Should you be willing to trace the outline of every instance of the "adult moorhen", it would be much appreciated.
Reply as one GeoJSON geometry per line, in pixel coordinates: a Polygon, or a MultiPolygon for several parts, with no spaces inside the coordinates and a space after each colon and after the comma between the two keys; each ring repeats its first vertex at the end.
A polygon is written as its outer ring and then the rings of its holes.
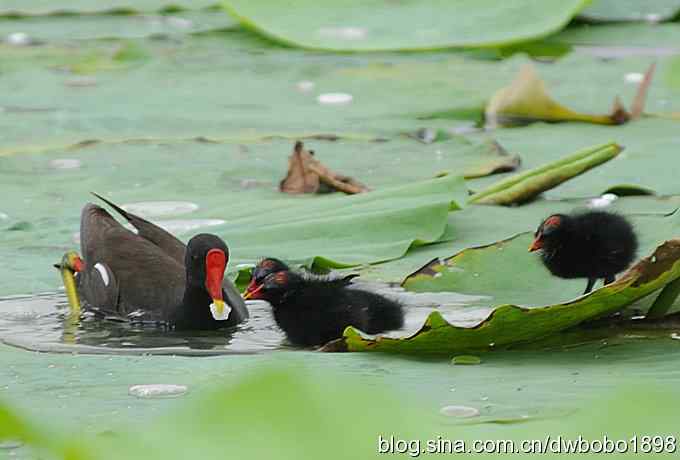
{"type": "Polygon", "coordinates": [[[348,287],[355,275],[337,279],[298,274],[291,271],[280,271],[268,275],[259,286],[245,294],[244,299],[260,299],[268,301],[272,306],[275,319],[292,344],[300,346],[310,346],[321,345],[342,336],[344,329],[351,325],[372,334],[403,327],[404,315],[402,306],[396,302],[374,293],[348,287]]]}
{"type": "Polygon", "coordinates": [[[236,288],[224,276],[229,254],[227,246],[219,237],[209,234],[200,234],[193,237],[187,246],[166,231],[146,220],[128,212],[101,196],[96,195],[119,213],[137,229],[137,234],[125,228],[100,206],[89,203],[83,208],[81,219],[81,241],[82,259],[74,253],[66,253],[59,268],[77,273],[75,283],[79,296],[90,306],[105,314],[131,318],[138,320],[164,322],[178,329],[216,329],[237,324],[248,318],[248,311],[236,288]]]}
{"type": "Polygon", "coordinates": [[[636,235],[631,224],[623,216],[603,211],[589,211],[569,215],[559,214],[551,215],[542,222],[535,233],[535,238],[528,251],[540,250],[543,263],[553,275],[563,278],[588,278],[585,294],[589,293],[598,279],[603,277],[605,285],[613,282],[616,274],[628,267],[635,257],[638,245],[636,235]]]}

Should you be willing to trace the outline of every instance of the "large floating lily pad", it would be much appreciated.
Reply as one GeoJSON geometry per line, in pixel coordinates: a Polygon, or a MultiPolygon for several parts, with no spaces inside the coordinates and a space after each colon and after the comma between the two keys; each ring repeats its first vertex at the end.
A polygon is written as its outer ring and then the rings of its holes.
{"type": "Polygon", "coordinates": [[[0,19],[0,38],[10,37],[16,33],[25,34],[31,42],[61,42],[73,40],[120,39],[155,37],[179,38],[190,34],[225,29],[235,26],[234,20],[221,11],[182,11],[169,15],[150,14],[140,15],[96,15],[85,17],[74,15],[29,17],[16,21],[0,19]]]}
{"type": "MultiPolygon", "coordinates": [[[[274,135],[336,134],[348,136],[379,137],[410,131],[421,127],[417,118],[426,113],[451,107],[472,108],[474,118],[480,118],[485,98],[496,87],[503,85],[500,76],[482,80],[480,75],[493,75],[493,63],[469,60],[457,55],[431,55],[424,61],[409,55],[360,56],[316,54],[278,47],[242,31],[234,30],[184,41],[164,40],[145,40],[134,43],[147,59],[121,62],[118,55],[120,42],[87,42],[77,47],[57,43],[36,47],[16,47],[0,44],[3,55],[3,72],[0,76],[0,83],[14,89],[1,101],[4,109],[0,122],[4,133],[3,148],[18,146],[25,148],[66,145],[93,139],[116,140],[156,138],[167,139],[202,137],[214,139],[234,138],[248,140],[274,135]],[[353,97],[344,103],[328,103],[321,95],[339,93],[353,97]],[[144,104],[130,108],[127,101],[144,100],[144,104]],[[175,110],[167,110],[169,97],[175,110]]],[[[452,124],[428,120],[427,126],[439,127],[452,124]]]]}
{"type": "Polygon", "coordinates": [[[379,1],[346,0],[341,2],[323,3],[306,0],[287,2],[268,0],[254,2],[246,0],[229,0],[224,3],[227,9],[246,26],[274,40],[303,48],[342,51],[415,50],[460,47],[498,46],[544,36],[563,27],[587,2],[580,0],[545,0],[541,2],[521,0],[501,4],[491,1],[460,0],[455,2],[434,0],[385,4],[379,1]]]}
{"type": "Polygon", "coordinates": [[[66,13],[77,14],[119,12],[131,13],[140,12],[155,12],[170,9],[199,9],[214,6],[217,2],[210,0],[70,0],[66,2],[56,2],[52,0],[3,0],[0,10],[0,15],[40,15],[66,13]]]}
{"type": "MultiPolygon", "coordinates": [[[[96,191],[121,204],[148,201],[182,200],[197,203],[198,211],[152,219],[169,226],[183,240],[202,230],[222,235],[231,247],[231,270],[239,263],[252,262],[263,256],[279,256],[298,261],[348,265],[379,262],[402,256],[414,242],[433,242],[445,235],[451,202],[464,203],[468,192],[461,178],[452,175],[432,180],[437,171],[448,170],[453,173],[459,165],[474,159],[475,144],[448,142],[444,154],[408,138],[395,143],[380,143],[307,141],[309,145],[330,168],[340,169],[370,185],[376,191],[353,197],[326,195],[294,197],[278,192],[277,185],[286,167],[292,141],[280,140],[259,144],[211,143],[207,142],[98,144],[48,152],[0,157],[0,168],[5,196],[17,198],[3,202],[0,210],[6,217],[0,220],[2,254],[17,262],[3,270],[0,292],[4,294],[38,292],[56,288],[61,283],[52,266],[68,248],[78,248],[80,210],[87,201],[97,201],[88,192],[96,191]],[[464,153],[462,163],[456,157],[459,152],[464,153]],[[41,187],[28,187],[39,182],[41,187]]],[[[482,150],[477,150],[480,159],[487,158],[482,150]]]]}
{"type": "MultiPolygon", "coordinates": [[[[380,337],[376,339],[362,336],[359,332],[350,327],[346,329],[343,339],[333,345],[333,349],[345,349],[349,351],[377,351],[416,354],[449,354],[467,350],[486,349],[505,346],[515,343],[532,341],[591,319],[615,312],[661,288],[680,277],[680,239],[668,241],[657,248],[654,253],[640,261],[613,283],[584,296],[565,302],[542,307],[530,308],[507,304],[499,306],[483,321],[474,327],[458,327],[447,322],[438,311],[431,313],[422,328],[412,336],[401,338],[380,337]]],[[[456,256],[445,264],[435,264],[407,280],[406,286],[427,283],[426,279],[437,280],[435,276],[449,270],[462,270],[456,266],[459,261],[469,269],[474,263],[475,254],[480,249],[471,249],[456,256]]],[[[503,250],[516,251],[518,246],[525,246],[529,237],[512,239],[482,250],[503,250]]],[[[515,281],[513,276],[507,276],[503,282],[509,286],[515,281]]],[[[574,283],[565,283],[565,290],[570,289],[574,283]]]]}
{"type": "MultiPolygon", "coordinates": [[[[0,130],[4,133],[1,151],[22,151],[68,145],[92,139],[110,140],[195,138],[252,140],[274,135],[294,136],[328,134],[368,138],[391,137],[420,128],[449,129],[481,119],[484,107],[491,95],[510,81],[528,58],[519,56],[500,62],[480,61],[449,53],[354,55],[311,53],[276,46],[238,29],[208,36],[192,36],[190,40],[143,40],[132,43],[141,59],[121,52],[121,42],[113,41],[84,42],[78,47],[55,43],[34,47],[14,47],[2,44],[3,62],[0,84],[13,89],[3,97],[0,130]],[[341,103],[328,103],[328,93],[342,93],[341,103]],[[458,121],[431,117],[445,112],[458,121]],[[130,108],[126,101],[142,100],[146,103],[130,108]],[[169,98],[175,110],[166,109],[169,98]]],[[[634,58],[607,63],[587,56],[569,56],[552,65],[540,65],[539,71],[556,101],[580,112],[595,113],[609,107],[618,94],[628,103],[637,88],[623,79],[628,72],[644,72],[651,60],[634,58]]],[[[669,66],[662,60],[646,107],[652,112],[671,112],[680,109],[676,91],[665,76],[669,66]]]]}
{"type": "MultiPolygon", "coordinates": [[[[544,218],[555,213],[567,213],[579,209],[586,209],[590,203],[590,199],[561,201],[540,199],[518,207],[486,206],[470,206],[449,215],[447,230],[440,242],[412,249],[402,258],[391,262],[363,267],[359,271],[364,279],[401,284],[405,275],[414,272],[434,259],[445,258],[468,248],[490,245],[496,242],[510,238],[520,233],[533,232],[544,218]]],[[[524,247],[518,247],[516,255],[526,274],[521,283],[501,284],[498,291],[491,285],[471,287],[467,294],[475,295],[482,294],[489,295],[496,299],[526,305],[538,305],[553,302],[558,295],[567,295],[581,292],[584,286],[579,281],[567,290],[563,289],[569,281],[558,280],[551,276],[524,247]]],[[[676,234],[680,234],[680,228],[672,217],[664,218],[680,207],[680,197],[640,197],[632,196],[615,200],[607,209],[633,219],[641,238],[640,254],[652,251],[658,244],[676,234]]],[[[477,306],[488,307],[489,302],[476,302],[477,306]]],[[[480,283],[484,277],[475,279],[480,283]]],[[[497,255],[506,254],[500,250],[497,255]]],[[[508,263],[517,263],[511,259],[508,263]]]]}
{"type": "Polygon", "coordinates": [[[680,11],[680,3],[676,0],[595,0],[578,15],[588,20],[599,21],[658,21],[670,19],[680,11]]]}
{"type": "Polygon", "coordinates": [[[587,24],[569,27],[559,33],[547,38],[546,42],[561,44],[600,47],[621,47],[623,55],[638,53],[658,54],[663,55],[680,53],[680,24],[674,23],[653,24],[645,23],[629,23],[631,24],[593,25],[587,24]]]}

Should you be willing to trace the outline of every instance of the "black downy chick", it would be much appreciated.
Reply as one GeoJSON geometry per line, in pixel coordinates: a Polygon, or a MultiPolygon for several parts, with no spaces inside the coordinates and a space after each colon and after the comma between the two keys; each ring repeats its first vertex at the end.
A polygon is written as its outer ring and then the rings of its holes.
{"type": "Polygon", "coordinates": [[[291,343],[300,346],[310,346],[321,345],[341,337],[345,328],[351,325],[367,333],[373,334],[402,327],[404,322],[403,308],[400,304],[375,293],[347,287],[356,275],[335,279],[305,276],[289,271],[281,271],[267,276],[258,288],[246,294],[245,298],[266,300],[272,305],[274,317],[278,325],[286,334],[291,343]]]}
{"type": "Polygon", "coordinates": [[[559,214],[551,215],[543,221],[535,233],[535,238],[528,251],[540,250],[543,263],[553,275],[563,278],[587,278],[588,282],[584,294],[590,293],[598,278],[604,279],[604,285],[613,282],[616,274],[627,268],[635,258],[638,246],[636,234],[631,224],[623,216],[603,211],[589,211],[569,215],[559,214]]]}
{"type": "Polygon", "coordinates": [[[280,260],[272,257],[261,259],[259,262],[253,269],[250,282],[246,289],[246,294],[256,289],[260,285],[261,285],[265,278],[270,274],[282,271],[286,271],[290,270],[289,266],[280,260]]]}

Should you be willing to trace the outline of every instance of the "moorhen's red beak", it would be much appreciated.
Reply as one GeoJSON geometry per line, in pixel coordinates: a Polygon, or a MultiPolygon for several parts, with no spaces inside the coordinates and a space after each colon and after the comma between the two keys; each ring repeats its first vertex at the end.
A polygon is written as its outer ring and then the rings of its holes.
{"type": "Polygon", "coordinates": [[[530,246],[528,250],[530,251],[528,252],[533,252],[542,248],[543,247],[543,243],[542,239],[538,238],[536,238],[530,246]]]}
{"type": "Polygon", "coordinates": [[[205,284],[206,289],[213,301],[214,311],[212,316],[223,316],[225,304],[223,298],[222,286],[227,260],[226,254],[221,249],[210,249],[206,255],[205,264],[206,279],[205,284]]]}
{"type": "Polygon", "coordinates": [[[244,300],[253,299],[258,299],[260,298],[260,294],[264,286],[263,284],[259,285],[256,285],[253,280],[251,283],[248,287],[243,297],[244,300]]]}

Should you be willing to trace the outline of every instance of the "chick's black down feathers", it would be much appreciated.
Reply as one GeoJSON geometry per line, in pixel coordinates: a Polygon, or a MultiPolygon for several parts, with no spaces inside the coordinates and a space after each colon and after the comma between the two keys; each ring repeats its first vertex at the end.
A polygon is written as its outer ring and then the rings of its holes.
{"type": "Polygon", "coordinates": [[[272,303],[274,317],[278,325],[286,334],[290,342],[299,346],[308,346],[321,345],[342,336],[344,329],[350,325],[370,334],[402,328],[404,320],[403,308],[400,304],[375,293],[348,287],[355,275],[337,279],[333,279],[310,276],[304,276],[291,272],[269,275],[265,281],[261,298],[272,303]]]}
{"type": "Polygon", "coordinates": [[[588,278],[590,288],[596,279],[603,278],[606,283],[613,281],[615,275],[628,267],[635,258],[638,245],[636,236],[631,224],[623,216],[603,211],[591,211],[568,215],[552,215],[544,221],[536,232],[536,240],[540,243],[542,261],[553,275],[563,278],[588,278]]]}

